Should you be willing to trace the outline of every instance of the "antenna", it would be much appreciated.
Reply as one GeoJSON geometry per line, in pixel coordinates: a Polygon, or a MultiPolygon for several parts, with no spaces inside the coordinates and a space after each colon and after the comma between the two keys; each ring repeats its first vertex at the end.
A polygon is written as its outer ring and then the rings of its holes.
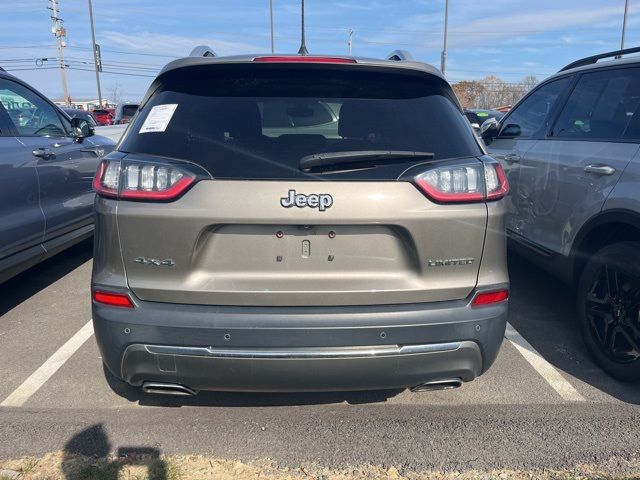
{"type": "Polygon", "coordinates": [[[298,52],[299,55],[308,55],[309,53],[306,47],[305,36],[305,23],[304,4],[304,0],[301,0],[301,45],[298,52]]]}

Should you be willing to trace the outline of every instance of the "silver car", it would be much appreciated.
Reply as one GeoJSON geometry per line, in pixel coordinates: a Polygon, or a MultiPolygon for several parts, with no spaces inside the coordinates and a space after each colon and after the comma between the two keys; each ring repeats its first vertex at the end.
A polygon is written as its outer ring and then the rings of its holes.
{"type": "Polygon", "coordinates": [[[590,57],[570,64],[535,88],[498,123],[490,120],[483,125],[483,136],[492,155],[503,162],[511,188],[507,203],[507,233],[514,249],[530,258],[576,288],[580,327],[587,346],[597,362],[612,375],[623,380],[640,380],[640,58],[619,58],[623,55],[640,51],[636,48],[590,57]]]}
{"type": "Polygon", "coordinates": [[[506,182],[501,166],[486,154],[464,117],[450,86],[434,67],[410,61],[290,55],[178,59],[165,67],[151,86],[118,148],[103,161],[95,180],[97,225],[92,283],[94,332],[110,374],[150,393],[193,394],[200,390],[255,391],[326,391],[410,387],[417,389],[453,388],[485,372],[495,360],[505,331],[508,291],[504,226],[506,182]]]}
{"type": "Polygon", "coordinates": [[[115,144],[112,140],[94,134],[94,127],[83,119],[70,117],[52,102],[25,83],[0,68],[0,283],[35,264],[92,235],[94,227],[93,205],[95,194],[92,187],[93,176],[103,156],[113,150],[115,144]]]}

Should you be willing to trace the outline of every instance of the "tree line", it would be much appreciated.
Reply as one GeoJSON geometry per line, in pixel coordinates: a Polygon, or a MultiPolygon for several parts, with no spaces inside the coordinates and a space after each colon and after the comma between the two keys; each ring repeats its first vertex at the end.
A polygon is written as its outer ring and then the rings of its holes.
{"type": "Polygon", "coordinates": [[[491,75],[479,80],[466,80],[455,83],[452,87],[463,107],[468,108],[474,108],[491,109],[514,104],[539,82],[534,75],[528,75],[518,82],[508,82],[496,76],[491,75]]]}

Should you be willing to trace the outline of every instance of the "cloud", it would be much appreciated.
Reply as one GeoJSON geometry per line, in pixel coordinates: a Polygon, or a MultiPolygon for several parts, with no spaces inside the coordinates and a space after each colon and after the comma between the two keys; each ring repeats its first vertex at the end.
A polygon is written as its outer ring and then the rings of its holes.
{"type": "Polygon", "coordinates": [[[337,8],[342,8],[352,10],[356,10],[369,11],[383,8],[387,5],[377,2],[364,2],[366,3],[356,2],[338,1],[333,3],[333,6],[337,8]]]}
{"type": "MultiPolygon", "coordinates": [[[[496,45],[497,41],[509,38],[510,42],[547,34],[552,32],[579,26],[590,26],[596,22],[605,21],[621,16],[621,7],[617,6],[570,8],[539,8],[536,4],[531,4],[535,9],[529,12],[519,9],[518,13],[504,14],[510,10],[504,9],[495,15],[483,16],[478,10],[479,2],[475,7],[458,14],[455,19],[450,16],[448,42],[449,48],[453,49],[496,45]]],[[[420,14],[406,18],[393,26],[381,29],[379,34],[367,36],[365,40],[375,44],[392,43],[410,45],[416,45],[418,49],[441,48],[442,44],[443,20],[441,14],[420,14]]],[[[558,38],[549,40],[558,43],[558,38]]]]}
{"type": "Polygon", "coordinates": [[[219,55],[228,55],[259,52],[266,50],[266,45],[259,46],[254,44],[221,40],[209,37],[191,37],[169,34],[162,34],[145,31],[125,33],[110,31],[106,31],[100,35],[112,45],[118,45],[132,51],[144,53],[160,53],[168,55],[187,56],[194,47],[200,45],[208,45],[219,55]]]}

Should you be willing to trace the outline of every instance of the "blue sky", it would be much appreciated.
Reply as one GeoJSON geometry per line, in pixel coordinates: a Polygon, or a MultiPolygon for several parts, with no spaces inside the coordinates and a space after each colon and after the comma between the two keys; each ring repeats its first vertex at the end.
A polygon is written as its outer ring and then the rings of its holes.
{"type": "MultiPolygon", "coordinates": [[[[541,80],[576,58],[614,49],[619,46],[624,0],[450,0],[447,76],[450,81],[479,78],[493,74],[512,82],[532,73],[541,80]]],[[[242,1],[116,0],[93,0],[97,41],[101,45],[104,70],[118,73],[102,73],[101,78],[104,93],[118,83],[131,101],[143,95],[156,72],[172,58],[187,55],[194,45],[209,44],[219,55],[269,52],[269,0],[242,1]]],[[[359,1],[355,0],[306,0],[307,45],[311,53],[346,54],[349,27],[354,30],[353,55],[380,57],[397,48],[407,49],[419,60],[439,66],[442,43],[444,0],[359,1]]],[[[62,92],[59,70],[44,68],[56,64],[47,60],[41,68],[35,65],[35,58],[55,58],[55,41],[52,34],[47,0],[3,0],[0,21],[0,64],[51,97],[60,97],[62,92]]],[[[90,70],[91,55],[87,0],[59,0],[61,15],[66,24],[68,45],[64,52],[72,67],[90,70]]],[[[294,53],[299,47],[299,1],[273,0],[277,52],[294,53]]],[[[68,70],[70,94],[75,98],[97,97],[94,74],[90,71],[68,70]]],[[[640,45],[640,0],[630,0],[626,46],[640,45]]]]}

